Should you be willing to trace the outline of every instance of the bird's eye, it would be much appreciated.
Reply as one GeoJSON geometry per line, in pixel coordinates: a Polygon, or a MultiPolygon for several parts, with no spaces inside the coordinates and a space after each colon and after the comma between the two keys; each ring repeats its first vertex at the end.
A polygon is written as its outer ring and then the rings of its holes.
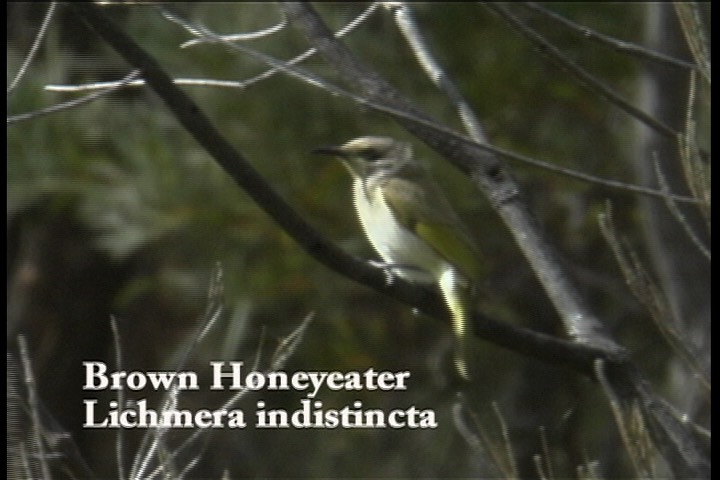
{"type": "Polygon", "coordinates": [[[369,161],[373,161],[377,160],[382,157],[382,153],[378,150],[371,148],[370,148],[363,150],[362,157],[369,161]]]}

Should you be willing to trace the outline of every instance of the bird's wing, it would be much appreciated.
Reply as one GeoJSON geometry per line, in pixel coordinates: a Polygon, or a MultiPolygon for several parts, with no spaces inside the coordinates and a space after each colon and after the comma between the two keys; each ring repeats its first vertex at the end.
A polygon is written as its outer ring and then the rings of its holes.
{"type": "Polygon", "coordinates": [[[399,222],[418,236],[449,262],[455,265],[470,279],[478,279],[480,256],[476,247],[459,218],[441,191],[430,183],[421,187],[417,183],[400,178],[391,178],[386,180],[383,190],[387,204],[399,222]]]}

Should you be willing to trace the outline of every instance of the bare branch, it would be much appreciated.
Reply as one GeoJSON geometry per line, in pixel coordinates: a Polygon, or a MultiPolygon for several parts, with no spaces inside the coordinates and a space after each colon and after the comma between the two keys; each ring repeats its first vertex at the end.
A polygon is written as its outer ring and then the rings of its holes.
{"type": "Polygon", "coordinates": [[[618,397],[614,388],[606,375],[604,363],[600,359],[596,363],[596,376],[608,399],[626,450],[639,478],[654,478],[654,474],[649,453],[652,449],[652,443],[647,434],[642,415],[635,404],[627,405],[618,397]]]}
{"type": "Polygon", "coordinates": [[[680,160],[685,178],[687,184],[694,197],[698,199],[698,205],[709,230],[711,219],[711,162],[701,158],[700,151],[696,140],[697,136],[695,116],[696,108],[696,100],[698,85],[698,79],[695,72],[691,72],[689,85],[684,134],[679,136],[678,143],[680,160]]]}
{"type": "Polygon", "coordinates": [[[58,2],[51,2],[47,10],[40,27],[29,52],[18,71],[15,77],[7,88],[7,93],[10,93],[17,85],[25,74],[29,66],[34,59],[40,45],[45,36],[48,27],[55,11],[58,2]]]}
{"type": "Polygon", "coordinates": [[[487,143],[487,139],[481,126],[472,109],[459,90],[435,59],[432,54],[416,24],[412,9],[406,2],[384,2],[385,8],[391,12],[399,28],[409,45],[418,62],[435,85],[440,88],[454,105],[470,137],[479,143],[487,143]]]}
{"type": "Polygon", "coordinates": [[[634,57],[688,70],[692,70],[699,69],[697,65],[669,56],[651,49],[612,37],[595,31],[586,26],[578,24],[562,16],[535,2],[522,2],[521,5],[582,35],[582,37],[610,47],[617,52],[628,54],[634,57]]]}
{"type": "Polygon", "coordinates": [[[542,457],[545,461],[545,466],[544,471],[547,472],[548,478],[551,479],[555,478],[555,475],[553,469],[551,456],[551,452],[548,444],[546,432],[546,428],[542,424],[539,428],[540,439],[542,450],[542,457]]]}
{"type": "MultiPolygon", "coordinates": [[[[205,79],[177,78],[173,80],[176,85],[198,86],[243,89],[285,71],[276,65],[268,70],[246,80],[227,80],[205,79]]],[[[79,85],[49,85],[44,88],[49,91],[63,91],[68,92],[101,89],[117,86],[120,82],[101,82],[79,85]]],[[[200,33],[199,28],[195,28],[187,22],[183,22],[175,15],[164,10],[163,16],[171,21],[179,24],[189,32],[200,35],[204,41],[215,43],[228,42],[223,37],[200,33]]],[[[364,22],[377,10],[378,4],[375,2],[335,34],[339,38],[345,36],[354,30],[364,22]]],[[[312,48],[285,62],[278,61],[278,64],[295,65],[309,58],[317,52],[312,48]]],[[[141,79],[124,84],[128,87],[138,87],[146,85],[145,81],[141,79]]],[[[190,46],[187,41],[182,47],[190,46]]],[[[202,31],[207,32],[207,28],[202,31]]]]}
{"type": "MultiPolygon", "coordinates": [[[[566,330],[576,341],[599,347],[622,358],[626,352],[607,335],[599,321],[588,309],[574,282],[570,280],[553,247],[547,242],[536,221],[529,213],[519,194],[519,188],[506,167],[495,157],[475,148],[471,148],[418,123],[402,119],[399,123],[469,175],[486,195],[507,225],[561,317],[566,330]]],[[[677,421],[669,417],[666,407],[651,408],[646,405],[657,405],[659,398],[648,389],[633,363],[620,361],[612,366],[617,374],[610,382],[614,392],[619,393],[624,401],[634,401],[640,398],[644,418],[651,426],[652,438],[672,464],[673,471],[679,474],[708,477],[709,465],[697,443],[677,421]]],[[[335,68],[346,81],[372,100],[424,118],[423,114],[377,74],[359,61],[347,48],[335,39],[310,6],[303,3],[285,3],[285,7],[291,24],[296,25],[335,68]]]]}
{"type": "MultiPolygon", "coordinates": [[[[457,141],[454,137],[438,133],[437,129],[430,128],[424,123],[400,117],[397,122],[471,177],[503,219],[558,312],[568,335],[577,341],[615,352],[622,350],[604,331],[602,324],[588,309],[582,296],[565,270],[554,248],[548,241],[520,196],[520,188],[506,165],[486,150],[457,141]]],[[[291,24],[296,26],[336,69],[343,79],[374,102],[384,104],[418,118],[431,120],[375,72],[361,62],[343,45],[333,37],[325,25],[308,5],[299,3],[284,3],[291,24]]]]}
{"type": "MultiPolygon", "coordinates": [[[[294,353],[301,343],[302,339],[307,328],[314,317],[314,313],[306,315],[303,320],[277,348],[273,354],[271,363],[262,371],[266,375],[272,371],[276,371],[282,369],[289,358],[294,353]]],[[[174,459],[181,453],[194,444],[194,443],[200,436],[209,434],[208,429],[195,429],[191,435],[169,454],[168,461],[174,459]]],[[[227,400],[222,405],[219,409],[228,410],[235,406],[252,391],[244,386],[238,390],[227,400]]],[[[136,478],[153,478],[162,473],[163,466],[159,465],[156,469],[145,476],[140,476],[136,478]]],[[[260,355],[258,355],[255,363],[252,368],[253,371],[260,371],[259,365],[260,355]]]]}
{"type": "Polygon", "coordinates": [[[17,337],[23,369],[23,376],[27,390],[29,408],[33,431],[33,435],[37,457],[36,461],[39,463],[43,479],[52,479],[47,459],[43,437],[42,424],[40,419],[39,402],[37,394],[37,387],[35,381],[35,377],[26,340],[22,334],[17,337]]]}
{"type": "MultiPolygon", "coordinates": [[[[324,80],[301,68],[294,65],[304,54],[287,62],[282,61],[244,46],[225,42],[221,38],[200,25],[190,23],[166,11],[163,16],[196,34],[204,34],[227,47],[250,55],[272,66],[274,68],[247,81],[232,81],[181,79],[174,79],[175,85],[211,86],[233,88],[244,88],[264,77],[278,72],[282,72],[336,95],[348,98],[360,104],[398,118],[418,123],[473,147],[480,148],[494,154],[568,177],[580,181],[638,194],[686,203],[698,203],[696,198],[663,192],[650,188],[600,177],[550,163],[494,146],[456,132],[427,118],[379,103],[365,97],[351,93],[324,80]]],[[[107,82],[78,86],[65,86],[53,85],[45,88],[60,91],[76,91],[114,86],[116,82],[107,82]]],[[[468,125],[477,124],[476,133],[482,133],[477,120],[473,120],[468,104],[464,103],[459,114],[470,120],[468,125]]],[[[144,79],[128,83],[129,86],[140,86],[145,85],[144,79]]],[[[341,36],[339,31],[335,36],[341,36]]],[[[312,49],[305,53],[316,51],[312,49]]]]}
{"type": "Polygon", "coordinates": [[[679,356],[697,376],[700,381],[709,391],[710,387],[709,372],[704,371],[702,364],[690,348],[691,343],[675,328],[671,310],[665,298],[640,261],[637,254],[627,245],[627,241],[619,235],[613,223],[611,206],[608,202],[605,212],[599,215],[598,219],[601,233],[610,247],[621,269],[624,278],[633,295],[646,307],[655,325],[668,343],[679,356]]]}
{"type": "MultiPolygon", "coordinates": [[[[694,230],[690,225],[686,217],[679,209],[676,203],[670,199],[666,197],[666,204],[672,215],[679,223],[686,234],[691,241],[708,260],[711,260],[711,253],[709,249],[702,241],[694,230]]],[[[659,160],[655,156],[653,163],[658,182],[662,190],[669,191],[670,188],[665,175],[662,171],[659,160]]]]}
{"type": "Polygon", "coordinates": [[[526,25],[504,6],[496,3],[485,3],[486,7],[497,13],[529,40],[536,45],[541,52],[549,57],[561,67],[566,70],[579,80],[581,84],[592,92],[604,98],[641,122],[667,138],[676,138],[677,132],[667,125],[631,104],[569,58],[534,30],[526,25]]]}
{"type": "MultiPolygon", "coordinates": [[[[225,41],[231,42],[238,41],[244,41],[253,40],[269,36],[278,32],[285,28],[287,25],[287,20],[284,16],[281,21],[276,25],[265,29],[250,33],[236,34],[222,35],[221,38],[225,41]]],[[[182,43],[181,48],[207,43],[212,43],[214,40],[201,35],[197,35],[202,38],[199,38],[182,43]]]]}
{"type": "Polygon", "coordinates": [[[73,100],[50,106],[43,109],[28,113],[11,116],[7,118],[7,124],[17,123],[21,121],[32,120],[45,115],[49,115],[67,109],[74,108],[97,99],[105,95],[109,94],[130,83],[139,75],[139,70],[132,70],[129,74],[119,81],[115,82],[109,87],[104,89],[73,100]]]}
{"type": "Polygon", "coordinates": [[[278,346],[273,354],[270,364],[271,364],[271,369],[276,370],[281,368],[286,363],[288,358],[293,354],[303,340],[304,334],[307,328],[314,318],[316,313],[312,312],[306,316],[298,327],[293,330],[290,335],[283,339],[278,346]]]}
{"type": "Polygon", "coordinates": [[[683,32],[694,59],[699,66],[700,71],[709,85],[711,82],[711,64],[707,37],[701,21],[699,9],[697,2],[674,2],[675,11],[682,27],[683,32]]]}
{"type": "MultiPolygon", "coordinates": [[[[447,312],[443,301],[435,291],[397,279],[391,286],[387,284],[383,270],[351,257],[321,236],[280,197],[257,172],[213,127],[199,108],[172,81],[156,62],[93,6],[82,4],[71,5],[104,38],[132,63],[142,68],[147,82],[166,103],[185,127],[207,150],[236,182],[242,188],[303,248],[314,258],[328,267],[420,310],[435,318],[447,320],[447,312]]],[[[592,372],[592,358],[600,357],[608,359],[613,356],[609,352],[589,346],[578,345],[535,332],[506,324],[476,313],[473,317],[475,334],[504,346],[552,362],[561,362],[581,372],[592,372]]]]}
{"type": "Polygon", "coordinates": [[[467,397],[459,392],[452,408],[453,420],[456,429],[474,451],[478,454],[489,455],[489,459],[483,463],[493,467],[494,471],[482,472],[483,477],[514,479],[519,478],[515,457],[506,422],[499,409],[496,402],[492,403],[493,412],[497,418],[501,441],[493,441],[488,433],[489,428],[482,424],[473,409],[468,406],[467,397]],[[468,416],[473,423],[468,423],[468,416]]]}
{"type": "Polygon", "coordinates": [[[493,411],[498,421],[501,431],[504,444],[504,448],[507,459],[507,465],[513,477],[518,478],[518,469],[514,451],[508,428],[504,416],[500,410],[497,402],[493,402],[492,405],[493,411]]]}
{"type": "MultiPolygon", "coordinates": [[[[469,146],[476,147],[491,153],[566,176],[573,179],[606,187],[664,199],[668,197],[677,202],[690,203],[699,202],[695,198],[663,192],[650,188],[600,177],[564,167],[506,150],[458,133],[426,117],[374,101],[366,97],[354,94],[334,85],[299,67],[294,66],[245,46],[224,42],[225,47],[243,52],[273,66],[273,71],[280,71],[299,79],[313,86],[324,89],[332,94],[348,98],[360,104],[400,119],[408,120],[414,123],[420,124],[452,138],[469,146]]],[[[219,43],[223,43],[219,37],[205,28],[196,24],[192,24],[172,14],[165,12],[167,18],[181,25],[189,31],[203,34],[213,37],[219,43]]],[[[460,99],[463,104],[460,114],[470,119],[473,115],[467,103],[460,99]]],[[[471,120],[471,124],[477,124],[476,135],[483,132],[476,119],[471,120]]]]}

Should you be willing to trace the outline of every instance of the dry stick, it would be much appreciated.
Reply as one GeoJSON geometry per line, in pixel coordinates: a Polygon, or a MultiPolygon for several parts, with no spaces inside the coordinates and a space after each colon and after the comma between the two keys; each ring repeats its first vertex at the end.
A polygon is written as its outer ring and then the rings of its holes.
{"type": "Polygon", "coordinates": [[[20,334],[17,338],[19,346],[21,359],[23,368],[23,375],[28,393],[28,401],[33,431],[33,435],[37,450],[37,461],[40,465],[43,478],[48,479],[52,478],[47,461],[48,458],[45,452],[44,437],[39,411],[39,401],[37,393],[37,387],[35,381],[35,377],[32,366],[25,336],[20,334]]]}
{"type": "Polygon", "coordinates": [[[412,9],[406,2],[386,2],[386,9],[390,10],[399,28],[409,45],[418,62],[430,79],[448,98],[454,105],[461,120],[471,138],[478,142],[487,143],[487,139],[480,123],[459,89],[434,58],[420,30],[417,26],[412,9]]]}
{"type": "MultiPolygon", "coordinates": [[[[579,81],[581,85],[593,93],[602,97],[662,136],[669,139],[676,140],[679,132],[653,116],[633,105],[612,89],[604,84],[594,76],[581,67],[538,33],[524,23],[501,4],[489,3],[487,7],[498,14],[530,41],[537,46],[539,51],[547,56],[561,68],[567,71],[579,81]]],[[[709,162],[710,154],[706,151],[700,150],[701,157],[709,162]]]]}
{"type": "Polygon", "coordinates": [[[32,120],[45,115],[49,115],[67,109],[74,108],[97,99],[101,97],[109,94],[117,90],[122,87],[132,84],[134,79],[140,73],[136,70],[134,70],[119,81],[112,82],[112,85],[102,90],[93,92],[85,96],[50,106],[42,109],[7,117],[7,124],[11,124],[23,121],[32,120]]]}
{"type": "MultiPolygon", "coordinates": [[[[415,114],[375,102],[367,98],[342,89],[298,67],[292,66],[292,60],[285,62],[244,46],[222,42],[226,47],[243,52],[272,66],[274,70],[280,71],[326,91],[332,94],[348,98],[362,105],[390,115],[398,119],[404,119],[427,127],[441,134],[446,135],[458,141],[484,150],[493,154],[533,166],[577,180],[606,187],[666,200],[670,199],[676,202],[689,203],[699,203],[696,198],[674,194],[642,186],[596,176],[523,155],[498,147],[476,139],[484,136],[477,121],[470,110],[469,105],[465,102],[456,106],[464,123],[471,131],[472,137],[466,136],[426,118],[419,117],[415,114]]],[[[166,18],[180,24],[185,28],[198,34],[197,28],[166,12],[166,18]]],[[[184,81],[175,80],[175,84],[190,84],[184,81]]],[[[211,32],[205,31],[205,35],[215,36],[211,32]]],[[[206,80],[207,85],[212,85],[214,81],[206,80]]]]}
{"type": "MultiPolygon", "coordinates": [[[[316,51],[312,48],[303,54],[287,61],[280,60],[235,43],[229,43],[200,25],[190,23],[167,11],[163,11],[163,15],[169,20],[180,25],[193,35],[204,35],[213,42],[223,44],[225,47],[245,53],[271,66],[271,69],[249,80],[237,81],[224,81],[205,79],[173,79],[175,85],[187,85],[238,88],[244,88],[253,83],[279,72],[292,76],[335,95],[348,98],[360,104],[398,118],[402,118],[422,124],[438,132],[451,137],[460,142],[483,149],[493,154],[533,166],[577,180],[589,183],[642,195],[685,203],[698,203],[697,199],[596,176],[523,155],[491,145],[484,140],[484,135],[468,104],[459,96],[459,92],[446,78],[439,81],[439,86],[452,98],[464,123],[471,133],[471,137],[463,135],[425,118],[420,118],[404,111],[378,103],[340,88],[294,65],[316,51]],[[454,88],[455,92],[448,91],[448,87],[454,88]]],[[[98,82],[79,86],[51,85],[45,88],[54,91],[81,91],[89,89],[99,89],[117,86],[117,82],[98,82]]],[[[442,71],[433,70],[438,65],[428,65],[423,59],[423,66],[431,76],[443,76],[442,71]]],[[[360,21],[359,17],[335,34],[338,38],[360,21]]],[[[126,83],[126,86],[146,86],[144,79],[126,83]]],[[[417,38],[409,38],[410,43],[417,43],[417,38]]],[[[416,45],[412,45],[413,50],[420,48],[416,45]]],[[[427,52],[421,53],[415,55],[427,55],[427,52]]],[[[369,8],[365,13],[371,13],[369,8]]]]}
{"type": "Polygon", "coordinates": [[[576,23],[556,13],[541,5],[534,2],[522,2],[520,5],[563,25],[579,34],[583,37],[597,42],[604,45],[608,46],[618,52],[630,55],[641,59],[648,60],[686,70],[695,70],[700,67],[692,63],[666,55],[660,52],[597,32],[584,25],[576,23]]]}
{"type": "Polygon", "coordinates": [[[537,45],[540,51],[564,69],[579,79],[582,85],[598,95],[606,99],[666,138],[676,139],[677,132],[672,128],[631,104],[574,62],[568,58],[553,45],[536,32],[521,21],[506,8],[498,4],[484,4],[487,8],[497,13],[524,36],[537,45]]]}
{"type": "Polygon", "coordinates": [[[7,93],[10,93],[14,89],[24,76],[27,71],[27,69],[34,58],[42,41],[45,36],[47,29],[52,18],[58,2],[51,2],[44,17],[40,28],[35,38],[28,54],[23,62],[11,84],[7,88],[7,93]]]}
{"type": "Polygon", "coordinates": [[[677,16],[689,47],[695,60],[700,67],[699,69],[709,87],[711,81],[711,68],[710,55],[708,51],[708,42],[697,2],[675,2],[674,5],[677,16]]]}

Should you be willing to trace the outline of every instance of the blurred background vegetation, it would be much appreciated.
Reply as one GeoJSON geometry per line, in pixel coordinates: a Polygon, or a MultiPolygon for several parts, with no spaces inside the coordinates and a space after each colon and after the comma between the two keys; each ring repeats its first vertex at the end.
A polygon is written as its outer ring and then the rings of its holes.
{"type": "MultiPolygon", "coordinates": [[[[214,433],[192,477],[303,476],[407,477],[488,476],[497,472],[457,433],[447,382],[450,329],[318,264],[259,209],[191,138],[147,87],[124,88],[85,105],[9,125],[7,133],[8,349],[14,353],[18,333],[27,337],[40,398],[60,429],[70,433],[86,462],[99,477],[115,477],[114,432],[83,430],[82,360],[114,361],[109,316],[118,318],[126,369],[171,370],[196,329],[216,261],[223,265],[226,311],[221,324],[194,352],[192,368],[205,373],[208,360],[244,360],[250,364],[260,344],[268,355],[310,311],[316,313],[301,345],[285,366],[286,370],[411,370],[410,389],[405,392],[321,392],[327,408],[339,408],[359,398],[369,408],[434,408],[440,423],[438,430],[245,430],[214,433]]],[[[639,136],[637,123],[556,67],[496,15],[478,3],[413,4],[418,21],[435,54],[475,108],[493,144],[580,171],[633,183],[640,182],[637,168],[639,136]]],[[[348,176],[339,163],[310,155],[311,149],[372,133],[414,141],[389,119],[280,73],[242,89],[183,86],[217,127],[303,217],[348,252],[363,258],[374,258],[352,212],[348,176]]],[[[653,274],[660,268],[648,242],[647,203],[634,194],[576,181],[523,164],[512,164],[534,210],[585,289],[594,309],[668,399],[702,425],[709,419],[709,396],[698,392],[691,374],[678,364],[642,306],[630,294],[610,250],[600,235],[597,218],[608,199],[614,206],[615,222],[653,274]]],[[[631,467],[610,412],[596,385],[574,374],[477,340],[473,355],[473,404],[478,423],[504,456],[502,429],[491,404],[502,413],[521,477],[538,475],[532,456],[541,454],[557,478],[576,475],[578,465],[592,466],[601,478],[626,476],[631,467]]],[[[464,177],[419,143],[414,142],[476,237],[488,263],[480,310],[500,320],[563,336],[555,311],[493,210],[464,177]]],[[[118,80],[130,70],[123,60],[61,4],[25,77],[8,96],[9,115],[36,110],[78,95],[46,91],[44,86],[118,80]]],[[[176,78],[244,80],[269,68],[250,57],[211,44],[179,49],[190,36],[149,5],[110,6],[105,11],[176,78]]],[[[353,51],[442,123],[461,129],[453,109],[418,68],[388,12],[380,9],[345,40],[353,51]]],[[[634,103],[643,97],[642,75],[659,68],[591,42],[519,6],[514,11],[566,54],[634,103]]],[[[671,6],[618,3],[561,3],[545,5],[560,15],[620,40],[644,44],[653,14],[667,19],[670,54],[690,58],[671,6]]],[[[283,16],[277,6],[262,3],[191,3],[171,5],[184,16],[220,33],[253,32],[277,24],[283,16]]],[[[41,3],[10,3],[7,10],[7,73],[9,82],[26,56],[48,6],[41,3]]],[[[709,264],[678,282],[690,282],[699,299],[692,319],[679,315],[694,329],[692,338],[709,356],[709,264]]],[[[303,37],[289,26],[247,45],[286,60],[309,48],[303,37]]],[[[332,29],[340,28],[369,6],[362,3],[322,3],[314,6],[332,29]]],[[[257,399],[293,410],[302,394],[251,394],[241,406],[252,412],[257,399]]],[[[218,408],[227,396],[205,392],[180,398],[196,408],[218,408]]],[[[676,96],[662,100],[685,105],[688,73],[664,66],[677,83],[676,96]]],[[[316,56],[302,65],[335,83],[335,73],[316,56]]],[[[697,253],[687,241],[668,254],[692,263],[697,253]]],[[[142,432],[129,432],[129,457],[142,432]]]]}

